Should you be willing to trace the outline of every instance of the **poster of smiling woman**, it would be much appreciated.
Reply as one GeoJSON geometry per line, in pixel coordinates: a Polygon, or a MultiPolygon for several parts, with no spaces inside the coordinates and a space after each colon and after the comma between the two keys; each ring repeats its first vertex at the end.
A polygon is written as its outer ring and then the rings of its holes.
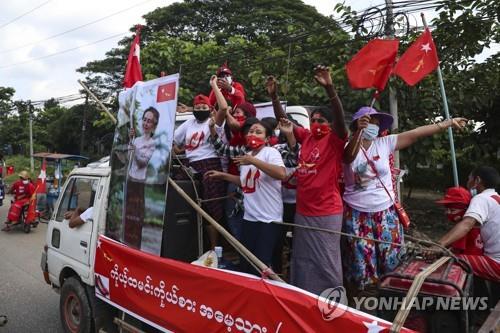
{"type": "Polygon", "coordinates": [[[168,175],[177,101],[178,81],[178,74],[143,82],[138,82],[131,88],[119,94],[119,102],[118,123],[115,133],[110,163],[112,172],[111,176],[107,217],[106,235],[131,247],[159,255],[161,250],[161,246],[168,175]]]}

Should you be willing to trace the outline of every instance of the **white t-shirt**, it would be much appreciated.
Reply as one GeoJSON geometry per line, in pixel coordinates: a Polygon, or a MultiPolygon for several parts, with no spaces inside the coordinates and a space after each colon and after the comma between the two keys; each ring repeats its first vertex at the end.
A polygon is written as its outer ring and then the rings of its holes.
{"type": "Polygon", "coordinates": [[[488,189],[473,197],[467,210],[464,216],[471,217],[478,221],[481,225],[481,230],[480,230],[484,248],[484,254],[499,262],[500,262],[500,196],[494,189],[488,189]]]}
{"type": "MultiPolygon", "coordinates": [[[[268,222],[282,222],[283,208],[283,203],[281,193],[281,181],[273,178],[269,176],[265,173],[252,165],[244,165],[240,167],[240,177],[244,198],[244,219],[248,221],[268,222]]],[[[269,147],[263,147],[255,157],[267,163],[284,167],[284,164],[280,154],[275,148],[269,147]]]]}
{"type": "Polygon", "coordinates": [[[82,221],[87,222],[93,217],[93,206],[92,206],[88,208],[79,216],[82,221]]]}
{"type": "MultiPolygon", "coordinates": [[[[393,202],[376,176],[374,171],[361,149],[351,164],[343,164],[345,190],[343,198],[349,206],[359,211],[366,212],[377,212],[385,210],[392,206],[393,202]]],[[[394,152],[397,144],[397,135],[391,135],[375,139],[366,152],[369,159],[373,162],[381,180],[394,199],[394,194],[389,159],[390,154],[394,152]]]]}
{"type": "Polygon", "coordinates": [[[185,148],[186,156],[190,162],[193,162],[210,158],[217,158],[218,156],[213,147],[208,140],[210,136],[209,119],[201,123],[194,119],[189,119],[177,128],[174,133],[174,143],[179,146],[185,148]]]}

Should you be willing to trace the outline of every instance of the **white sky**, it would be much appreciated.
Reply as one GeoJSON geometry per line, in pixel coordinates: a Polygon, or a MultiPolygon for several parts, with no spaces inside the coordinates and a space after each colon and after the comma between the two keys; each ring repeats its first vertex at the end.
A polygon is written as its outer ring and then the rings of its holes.
{"type": "MultiPolygon", "coordinates": [[[[0,4],[0,39],[2,43],[0,47],[0,86],[13,87],[16,91],[15,99],[41,100],[78,93],[80,87],[76,80],[83,77],[75,70],[93,60],[103,59],[105,52],[116,46],[117,41],[127,34],[130,27],[138,23],[144,23],[141,16],[159,7],[171,4],[173,0],[92,0],[79,1],[75,0],[18,0],[14,1],[2,0],[0,4]],[[122,10],[125,11],[96,23],[49,40],[38,43],[36,42],[122,10]],[[39,60],[35,59],[80,46],[81,48],[39,60]],[[39,8],[9,24],[6,23],[38,6],[39,8]],[[115,36],[116,37],[88,46],[84,45],[115,36]]],[[[329,0],[305,0],[304,2],[317,8],[320,13],[330,16],[337,1],[329,0]]],[[[350,0],[346,2],[358,10],[382,3],[383,0],[350,0]]]]}

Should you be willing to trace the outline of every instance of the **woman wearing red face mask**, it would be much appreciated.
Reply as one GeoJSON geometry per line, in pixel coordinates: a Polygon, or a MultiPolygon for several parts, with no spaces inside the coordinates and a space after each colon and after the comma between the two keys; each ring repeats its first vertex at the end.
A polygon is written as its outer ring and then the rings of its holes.
{"type": "MultiPolygon", "coordinates": [[[[472,198],[471,194],[466,188],[460,187],[452,187],[447,189],[444,198],[435,202],[444,206],[446,210],[446,217],[451,223],[455,224],[461,221],[469,205],[472,198]]],[[[456,254],[483,255],[483,245],[480,233],[480,227],[474,226],[467,234],[467,235],[456,241],[451,244],[451,248],[456,254]]]]}
{"type": "MultiPolygon", "coordinates": [[[[244,220],[242,226],[241,242],[266,265],[271,266],[273,252],[279,233],[279,226],[269,222],[281,222],[283,208],[281,196],[281,182],[286,176],[285,168],[280,154],[276,149],[265,146],[271,134],[271,130],[258,121],[250,127],[246,139],[246,145],[249,150],[248,154],[233,158],[240,167],[240,176],[214,171],[210,171],[206,176],[210,178],[221,179],[242,187],[244,199],[244,220]]],[[[248,262],[242,258],[241,263],[241,270],[245,272],[254,273],[253,269],[248,262]]]]}
{"type": "MultiPolygon", "coordinates": [[[[304,226],[318,227],[337,231],[341,231],[343,206],[339,190],[339,180],[342,170],[341,165],[343,150],[347,137],[347,130],[345,125],[343,108],[333,85],[329,69],[323,66],[316,66],[315,71],[315,79],[325,90],[330,100],[332,109],[322,109],[312,112],[310,120],[312,129],[308,130],[296,126],[294,133],[298,142],[302,143],[296,174],[297,182],[295,223],[304,226]]],[[[293,236],[293,252],[291,266],[291,283],[318,295],[325,289],[342,285],[342,269],[340,251],[340,238],[338,234],[305,230],[300,228],[295,228],[293,236]]],[[[267,84],[267,92],[271,96],[276,119],[286,118],[277,94],[277,84],[275,78],[269,77],[267,84]]]]}

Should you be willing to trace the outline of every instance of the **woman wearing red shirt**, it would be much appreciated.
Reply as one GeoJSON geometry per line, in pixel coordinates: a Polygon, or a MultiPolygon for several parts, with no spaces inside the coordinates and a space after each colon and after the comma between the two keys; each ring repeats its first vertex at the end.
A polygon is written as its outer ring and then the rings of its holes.
{"type": "MultiPolygon", "coordinates": [[[[339,181],[342,169],[341,164],[344,146],[347,138],[347,133],[342,105],[333,85],[329,69],[323,66],[316,66],[314,79],[325,89],[330,100],[333,111],[329,109],[319,109],[312,112],[310,120],[311,130],[295,127],[294,133],[298,141],[302,144],[296,173],[297,183],[295,223],[302,226],[318,227],[335,231],[341,231],[343,206],[339,188],[339,181]]],[[[342,285],[342,270],[340,250],[340,235],[331,233],[306,230],[302,228],[295,228],[293,238],[293,252],[291,266],[291,283],[310,292],[319,294],[326,289],[342,285]]],[[[271,77],[267,84],[268,93],[271,95],[276,118],[278,119],[286,117],[276,92],[276,81],[271,77]]]]}

